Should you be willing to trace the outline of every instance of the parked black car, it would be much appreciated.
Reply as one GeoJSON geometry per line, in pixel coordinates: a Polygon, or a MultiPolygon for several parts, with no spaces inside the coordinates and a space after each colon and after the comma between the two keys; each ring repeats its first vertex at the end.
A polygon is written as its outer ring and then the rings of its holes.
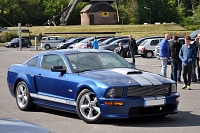
{"type": "Polygon", "coordinates": [[[129,41],[129,38],[120,38],[122,39],[118,39],[114,41],[107,45],[99,46],[99,49],[106,50],[115,51],[113,50],[117,47],[119,47],[119,43],[122,42],[123,45],[127,45],[129,41]]]}
{"type": "MultiPolygon", "coordinates": [[[[9,48],[10,47],[14,47],[15,48],[19,47],[19,38],[15,38],[13,39],[9,42],[5,42],[4,45],[5,47],[9,48]]],[[[29,48],[33,45],[32,44],[30,40],[26,38],[22,38],[21,40],[22,44],[22,47],[26,47],[29,48]]]]}
{"type": "Polygon", "coordinates": [[[128,37],[126,36],[116,36],[118,37],[113,37],[109,38],[101,43],[100,42],[99,46],[108,45],[112,42],[119,39],[126,38],[128,37]]]}
{"type": "Polygon", "coordinates": [[[87,37],[74,37],[72,38],[71,38],[65,42],[63,44],[63,42],[58,44],[57,47],[57,49],[67,49],[69,45],[70,46],[72,44],[77,43],[81,41],[87,37]]]}

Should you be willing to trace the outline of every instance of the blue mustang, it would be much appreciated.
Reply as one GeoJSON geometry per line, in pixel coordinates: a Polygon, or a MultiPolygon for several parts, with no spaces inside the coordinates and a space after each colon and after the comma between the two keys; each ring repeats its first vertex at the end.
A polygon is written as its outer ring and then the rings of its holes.
{"type": "Polygon", "coordinates": [[[110,51],[89,49],[68,49],[64,50],[57,50],[41,53],[33,57],[22,64],[14,64],[9,67],[7,75],[7,81],[10,92],[16,99],[16,102],[20,110],[25,111],[34,109],[36,105],[49,108],[76,113],[77,113],[82,120],[88,123],[100,123],[103,119],[114,118],[123,118],[147,116],[165,116],[169,114],[174,114],[178,112],[179,94],[177,91],[176,83],[170,79],[161,76],[157,74],[138,70],[133,68],[133,66],[119,55],[110,51]]]}

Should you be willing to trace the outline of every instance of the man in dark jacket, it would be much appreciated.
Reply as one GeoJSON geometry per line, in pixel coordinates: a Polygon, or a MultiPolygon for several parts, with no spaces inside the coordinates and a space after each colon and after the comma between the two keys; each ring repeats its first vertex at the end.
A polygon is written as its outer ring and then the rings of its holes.
{"type": "Polygon", "coordinates": [[[191,45],[190,43],[191,41],[191,37],[190,36],[186,36],[185,39],[185,43],[181,48],[179,53],[179,57],[182,61],[182,68],[183,72],[184,86],[183,85],[182,89],[186,89],[190,90],[191,88],[190,89],[192,70],[192,66],[193,62],[196,58],[197,57],[196,52],[196,50],[194,46],[195,45],[191,45]]]}
{"type": "Polygon", "coordinates": [[[172,71],[171,69],[172,73],[172,76],[174,81],[176,82],[178,82],[176,81],[181,82],[181,77],[182,63],[181,59],[179,57],[179,53],[182,46],[179,42],[178,40],[178,36],[174,36],[174,41],[170,44],[169,49],[169,57],[170,55],[172,62],[171,60],[172,71]]]}
{"type": "Polygon", "coordinates": [[[130,38],[128,45],[129,43],[129,47],[128,48],[130,52],[132,58],[132,62],[135,67],[135,54],[138,49],[136,42],[136,40],[131,36],[133,35],[129,35],[129,39],[130,38]]]}

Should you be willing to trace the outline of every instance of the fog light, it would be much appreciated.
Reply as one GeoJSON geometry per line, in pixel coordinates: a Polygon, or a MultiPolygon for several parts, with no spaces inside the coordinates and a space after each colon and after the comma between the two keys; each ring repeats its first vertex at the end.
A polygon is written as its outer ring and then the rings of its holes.
{"type": "Polygon", "coordinates": [[[114,102],[113,104],[117,106],[122,106],[123,104],[123,102],[114,102]]]}
{"type": "Polygon", "coordinates": [[[122,106],[123,104],[123,102],[104,102],[105,105],[116,106],[122,106]]]}

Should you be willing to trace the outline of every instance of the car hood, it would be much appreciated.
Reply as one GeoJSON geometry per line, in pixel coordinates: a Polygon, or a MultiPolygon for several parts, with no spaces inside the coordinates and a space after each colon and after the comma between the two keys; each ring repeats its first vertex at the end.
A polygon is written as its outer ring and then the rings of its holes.
{"type": "Polygon", "coordinates": [[[32,123],[27,122],[15,119],[8,118],[4,118],[0,117],[0,126],[1,132],[3,132],[8,133],[6,132],[13,133],[51,133],[51,132],[40,126],[36,125],[32,123]]]}
{"type": "Polygon", "coordinates": [[[136,85],[140,86],[157,85],[161,85],[167,83],[174,83],[174,81],[157,74],[146,72],[134,69],[124,68],[117,68],[113,69],[109,69],[97,71],[87,71],[79,74],[82,76],[92,79],[90,80],[95,80],[108,85],[116,86],[121,85],[136,85]]]}
{"type": "Polygon", "coordinates": [[[11,42],[5,42],[5,44],[11,44],[11,42]]]}

